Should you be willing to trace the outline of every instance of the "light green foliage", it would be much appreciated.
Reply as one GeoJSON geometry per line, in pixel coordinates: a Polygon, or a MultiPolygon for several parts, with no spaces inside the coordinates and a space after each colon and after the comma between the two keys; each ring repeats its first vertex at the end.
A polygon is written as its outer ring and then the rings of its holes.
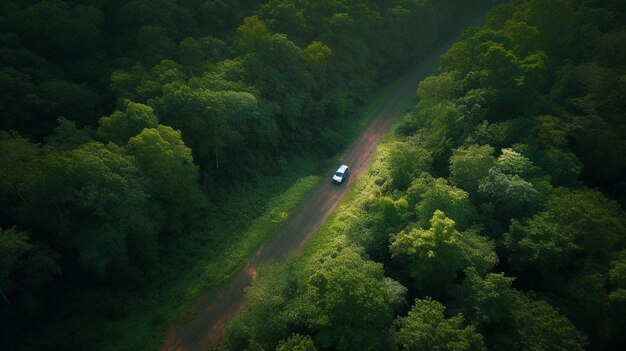
{"type": "Polygon", "coordinates": [[[451,185],[443,178],[438,178],[433,180],[428,186],[425,192],[421,194],[421,198],[416,208],[420,225],[426,229],[433,215],[437,210],[442,211],[457,224],[459,229],[466,229],[476,216],[474,208],[469,200],[468,193],[451,185]]]}
{"type": "Polygon", "coordinates": [[[494,169],[499,172],[514,175],[518,175],[526,180],[534,173],[536,168],[529,159],[522,155],[520,153],[509,148],[501,149],[501,155],[497,158],[494,169]]]}
{"type": "Polygon", "coordinates": [[[470,145],[470,146],[454,150],[450,160],[450,179],[452,183],[467,191],[472,196],[477,195],[479,185],[482,179],[487,176],[489,170],[495,163],[495,157],[493,157],[494,148],[489,145],[470,145]]]}
{"type": "Polygon", "coordinates": [[[375,208],[380,226],[381,231],[388,227],[395,228],[401,224],[408,211],[408,204],[406,200],[402,198],[395,201],[392,198],[384,196],[376,199],[373,207],[375,208]]]}
{"type": "Polygon", "coordinates": [[[332,49],[323,43],[319,41],[312,41],[307,47],[302,50],[302,53],[307,60],[312,64],[318,66],[327,64],[327,62],[332,55],[332,49]]]}
{"type": "Polygon", "coordinates": [[[420,228],[411,230],[407,232],[403,231],[392,237],[390,247],[391,257],[410,263],[407,267],[416,286],[420,291],[437,292],[456,277],[457,271],[465,266],[465,258],[463,252],[461,235],[455,228],[455,222],[445,216],[443,212],[436,210],[430,221],[430,228],[426,230],[420,228]]]}
{"type": "Polygon", "coordinates": [[[312,82],[316,91],[324,89],[328,86],[328,81],[327,77],[328,67],[333,56],[332,49],[320,41],[314,41],[302,50],[302,55],[309,65],[314,77],[312,82]]]}
{"type": "Polygon", "coordinates": [[[191,151],[184,143],[181,138],[180,132],[166,126],[160,125],[156,128],[144,129],[141,133],[130,139],[127,146],[128,154],[134,156],[137,164],[147,178],[149,184],[148,188],[152,196],[152,200],[156,202],[154,208],[158,209],[154,217],[161,220],[164,230],[172,234],[183,235],[186,229],[196,225],[202,218],[202,211],[206,206],[206,199],[198,185],[198,168],[193,162],[191,151]]]}
{"type": "Polygon", "coordinates": [[[26,233],[19,231],[15,227],[6,229],[0,228],[0,295],[3,299],[3,303],[11,304],[9,297],[16,293],[16,298],[22,298],[35,295],[39,292],[38,290],[43,285],[49,282],[54,274],[59,274],[61,271],[58,261],[60,256],[45,247],[35,243],[31,243],[26,233]]]}
{"type": "Polygon", "coordinates": [[[406,189],[414,178],[421,173],[429,170],[432,160],[430,153],[420,146],[407,142],[394,142],[390,147],[389,154],[387,158],[387,163],[389,166],[390,174],[394,187],[401,190],[406,189]]]}
{"type": "Polygon", "coordinates": [[[310,336],[306,335],[305,336],[298,334],[292,334],[288,339],[279,342],[276,348],[276,351],[318,351],[314,343],[310,336]]]}
{"type": "Polygon", "coordinates": [[[420,82],[417,91],[417,96],[422,100],[435,103],[451,99],[456,97],[460,89],[459,84],[452,73],[445,73],[443,74],[429,77],[420,82]]]}
{"type": "Polygon", "coordinates": [[[243,24],[238,27],[237,31],[240,35],[239,44],[245,49],[253,51],[264,45],[269,40],[271,33],[263,21],[257,16],[252,16],[244,19],[243,24]]]}
{"type": "Polygon", "coordinates": [[[406,317],[400,317],[394,321],[391,333],[393,342],[396,349],[409,351],[430,350],[436,351],[451,350],[486,350],[482,337],[473,326],[465,326],[464,319],[460,314],[450,318],[444,318],[445,306],[436,301],[428,298],[424,300],[417,299],[406,317]]]}
{"type": "Polygon", "coordinates": [[[184,80],[186,76],[182,70],[183,66],[171,60],[163,60],[152,67],[148,72],[142,64],[136,64],[126,70],[117,70],[112,73],[111,78],[111,88],[117,95],[119,99],[129,99],[136,102],[144,103],[163,94],[163,86],[166,84],[184,80]]]}
{"type": "Polygon", "coordinates": [[[152,108],[145,105],[129,101],[126,105],[125,111],[116,111],[109,116],[102,117],[99,122],[99,126],[97,130],[97,135],[100,140],[116,142],[119,145],[124,145],[132,137],[140,133],[145,128],[155,128],[159,124],[152,108]]]}
{"type": "Polygon", "coordinates": [[[363,258],[358,249],[351,247],[346,247],[323,258],[316,270],[308,279],[308,291],[309,299],[317,310],[313,315],[311,321],[317,332],[316,343],[322,347],[333,347],[339,350],[378,350],[386,347],[388,334],[384,332],[391,321],[392,301],[397,300],[397,296],[390,296],[389,285],[385,281],[382,265],[363,258]]]}
{"type": "Polygon", "coordinates": [[[182,66],[171,60],[161,60],[158,64],[154,65],[146,75],[142,79],[141,83],[136,89],[137,97],[138,101],[148,103],[151,98],[155,98],[164,94],[163,88],[167,84],[177,82],[184,80],[186,76],[182,71],[182,66]]]}

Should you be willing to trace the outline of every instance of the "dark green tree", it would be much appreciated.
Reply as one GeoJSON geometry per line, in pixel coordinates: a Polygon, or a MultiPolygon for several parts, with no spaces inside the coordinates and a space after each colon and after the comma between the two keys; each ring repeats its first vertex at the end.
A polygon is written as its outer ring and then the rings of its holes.
{"type": "Polygon", "coordinates": [[[190,149],[182,141],[180,132],[166,126],[160,125],[156,128],[147,128],[129,140],[126,149],[129,155],[134,156],[136,163],[146,178],[151,199],[155,204],[151,207],[157,212],[153,214],[155,219],[162,223],[162,229],[171,234],[178,236],[183,235],[187,229],[200,225],[207,202],[205,196],[198,185],[198,167],[194,164],[190,149]]]}

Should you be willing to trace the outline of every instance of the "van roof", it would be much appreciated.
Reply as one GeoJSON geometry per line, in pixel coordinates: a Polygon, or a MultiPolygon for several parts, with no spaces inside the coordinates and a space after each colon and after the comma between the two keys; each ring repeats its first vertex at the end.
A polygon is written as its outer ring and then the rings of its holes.
{"type": "Polygon", "coordinates": [[[337,171],[339,172],[343,172],[341,173],[345,172],[345,170],[349,167],[346,165],[341,165],[338,169],[337,171]]]}

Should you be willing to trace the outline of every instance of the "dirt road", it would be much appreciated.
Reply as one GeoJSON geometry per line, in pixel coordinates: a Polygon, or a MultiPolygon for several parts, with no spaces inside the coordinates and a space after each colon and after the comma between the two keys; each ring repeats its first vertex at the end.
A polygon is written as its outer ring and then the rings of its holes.
{"type": "Polygon", "coordinates": [[[234,277],[209,304],[201,309],[188,324],[171,326],[159,350],[168,351],[207,350],[222,343],[224,339],[224,327],[238,312],[245,308],[244,290],[256,275],[256,268],[271,261],[280,261],[288,255],[299,253],[308,240],[325,221],[346,195],[349,185],[360,176],[370,162],[374,151],[379,142],[388,131],[393,121],[403,110],[414,93],[420,81],[434,72],[438,64],[439,58],[448,45],[446,45],[426,59],[414,70],[405,76],[390,99],[381,109],[361,136],[349,147],[342,162],[351,167],[351,174],[346,183],[338,186],[331,184],[330,177],[314,188],[307,199],[292,213],[277,235],[257,251],[255,255],[247,264],[246,268],[234,277]]]}

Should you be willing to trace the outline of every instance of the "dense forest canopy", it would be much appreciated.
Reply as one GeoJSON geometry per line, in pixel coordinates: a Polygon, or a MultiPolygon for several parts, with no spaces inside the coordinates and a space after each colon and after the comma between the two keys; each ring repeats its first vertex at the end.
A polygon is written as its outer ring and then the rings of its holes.
{"type": "Polygon", "coordinates": [[[265,267],[246,294],[251,308],[237,316],[228,328],[228,350],[282,350],[285,344],[301,350],[615,350],[624,348],[626,222],[624,176],[626,172],[626,50],[624,1],[512,0],[492,7],[483,26],[469,28],[443,56],[437,74],[424,80],[417,89],[418,102],[398,123],[393,140],[380,147],[379,156],[356,188],[354,196],[323,232],[324,237],[302,258],[265,267]]]}
{"type": "MultiPolygon", "coordinates": [[[[338,131],[359,111],[375,90],[407,70],[484,6],[483,1],[371,0],[310,1],[134,0],[8,0],[0,8],[0,349],[99,349],[110,336],[102,321],[114,322],[141,309],[148,292],[154,294],[189,266],[190,247],[219,247],[220,233],[207,232],[207,224],[220,214],[220,202],[227,189],[255,182],[258,177],[279,174],[289,158],[301,154],[312,158],[332,156],[347,141],[338,131]]],[[[381,266],[365,262],[381,277],[370,286],[383,289],[396,283],[383,279],[381,266]]],[[[391,321],[391,311],[373,311],[370,321],[385,325],[378,317],[391,321]]],[[[289,343],[309,344],[311,339],[295,337],[281,344],[287,350],[289,343]]],[[[325,339],[329,346],[338,331],[328,325],[325,339]]],[[[149,323],[163,325],[158,317],[149,323]]],[[[344,259],[356,259],[356,252],[344,259]]]]}

